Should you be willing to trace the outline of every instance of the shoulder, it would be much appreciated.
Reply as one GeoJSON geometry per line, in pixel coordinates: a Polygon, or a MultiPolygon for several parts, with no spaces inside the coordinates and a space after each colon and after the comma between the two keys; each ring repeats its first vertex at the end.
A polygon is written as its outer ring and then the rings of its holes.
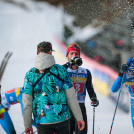
{"type": "Polygon", "coordinates": [[[34,67],[32,68],[27,72],[35,73],[38,73],[40,71],[34,67]]]}
{"type": "Polygon", "coordinates": [[[79,71],[83,73],[89,73],[90,72],[89,69],[83,68],[84,67],[79,67],[79,71]]]}
{"type": "Polygon", "coordinates": [[[59,76],[60,78],[65,79],[65,78],[68,74],[67,70],[64,66],[57,64],[53,65],[50,69],[50,71],[59,76]]]}
{"type": "Polygon", "coordinates": [[[68,70],[63,66],[58,64],[54,64],[51,68],[51,69],[55,69],[61,72],[66,72],[68,70]]]}
{"type": "Polygon", "coordinates": [[[32,68],[26,73],[25,78],[28,79],[32,78],[33,77],[37,76],[37,73],[39,73],[39,70],[33,67],[34,68],[32,68]]]}

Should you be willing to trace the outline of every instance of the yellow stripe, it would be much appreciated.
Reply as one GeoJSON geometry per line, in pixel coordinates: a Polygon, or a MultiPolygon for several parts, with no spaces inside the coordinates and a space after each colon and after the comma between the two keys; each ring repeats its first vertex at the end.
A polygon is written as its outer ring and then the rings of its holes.
{"type": "Polygon", "coordinates": [[[15,88],[16,97],[19,97],[17,96],[21,93],[20,92],[19,88],[15,88]]]}
{"type": "Polygon", "coordinates": [[[129,85],[134,85],[134,82],[127,82],[124,84],[129,85]]]}
{"type": "Polygon", "coordinates": [[[0,109],[0,115],[5,112],[6,112],[5,108],[1,108],[3,109],[0,109]]]}
{"type": "MultiPolygon", "coordinates": [[[[20,95],[20,89],[19,88],[15,88],[16,97],[17,97],[20,95]]],[[[17,98],[17,102],[20,103],[19,99],[17,98]]]]}
{"type": "MultiPolygon", "coordinates": [[[[86,83],[87,79],[88,78],[78,78],[77,82],[79,82],[86,83]]],[[[76,77],[71,77],[71,81],[74,82],[76,82],[76,77]]]]}

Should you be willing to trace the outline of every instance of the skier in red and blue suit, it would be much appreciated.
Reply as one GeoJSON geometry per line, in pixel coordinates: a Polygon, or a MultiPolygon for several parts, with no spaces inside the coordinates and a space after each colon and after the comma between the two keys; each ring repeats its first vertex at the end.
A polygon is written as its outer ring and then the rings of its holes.
{"type": "Polygon", "coordinates": [[[134,58],[132,57],[128,60],[127,64],[122,65],[122,68],[120,72],[119,71],[119,75],[113,84],[111,90],[113,92],[117,92],[120,88],[122,84],[126,84],[125,85],[127,88],[129,92],[130,96],[131,112],[131,117],[133,129],[134,131],[134,58]]]}
{"type": "Polygon", "coordinates": [[[79,131],[77,125],[76,126],[76,121],[73,116],[73,114],[70,120],[70,134],[74,134],[72,133],[75,132],[75,134],[87,134],[88,132],[88,125],[86,109],[85,102],[86,92],[86,90],[90,98],[91,102],[91,106],[97,107],[99,104],[99,100],[98,102],[97,96],[94,90],[94,88],[92,82],[92,76],[90,70],[82,67],[78,67],[80,66],[78,65],[81,61],[80,54],[81,51],[79,45],[76,43],[72,43],[74,44],[70,44],[67,50],[66,56],[68,60],[68,62],[67,63],[63,65],[67,70],[69,74],[75,90],[77,99],[82,112],[83,117],[85,124],[85,128],[81,131],[79,131]],[[76,63],[77,61],[78,63],[78,64],[76,63]],[[79,60],[76,60],[77,59],[79,60]]]}
{"type": "Polygon", "coordinates": [[[16,133],[13,123],[9,114],[8,111],[11,105],[13,105],[19,103],[21,104],[21,110],[23,109],[22,106],[23,108],[22,103],[22,89],[24,88],[19,87],[21,88],[15,88],[11,90],[9,90],[1,94],[2,100],[0,107],[1,115],[4,115],[0,117],[2,117],[0,120],[0,124],[1,126],[7,134],[16,134],[16,133]]]}

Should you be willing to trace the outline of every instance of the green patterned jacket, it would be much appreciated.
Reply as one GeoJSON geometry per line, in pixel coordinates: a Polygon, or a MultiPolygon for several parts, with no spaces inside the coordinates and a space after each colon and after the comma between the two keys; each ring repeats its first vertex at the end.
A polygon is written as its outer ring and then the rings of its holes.
{"type": "MultiPolygon", "coordinates": [[[[39,82],[35,87],[34,90],[33,107],[32,105],[33,109],[34,120],[36,124],[41,123],[52,123],[64,121],[70,119],[70,113],[69,108],[67,104],[65,93],[65,90],[67,90],[72,87],[73,87],[71,80],[68,74],[66,69],[62,66],[57,64],[54,64],[50,69],[49,71],[53,73],[58,77],[56,77],[50,73],[49,72],[45,74],[45,75],[39,82]],[[63,81],[59,80],[61,79],[65,81],[63,81]],[[59,76],[60,79],[58,79],[59,76]]],[[[31,70],[27,72],[25,77],[24,84],[24,88],[23,93],[30,95],[32,95],[32,87],[35,83],[41,76],[43,73],[40,74],[38,70],[36,68],[32,68],[31,70]]]]}

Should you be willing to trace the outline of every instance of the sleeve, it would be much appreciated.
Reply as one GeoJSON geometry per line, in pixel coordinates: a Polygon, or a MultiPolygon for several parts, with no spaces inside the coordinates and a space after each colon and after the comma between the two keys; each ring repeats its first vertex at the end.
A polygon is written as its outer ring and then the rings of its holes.
{"type": "Polygon", "coordinates": [[[97,99],[96,92],[95,94],[92,82],[92,77],[90,72],[87,68],[87,73],[88,75],[86,85],[87,91],[90,98],[90,99],[95,98],[97,99]]]}
{"type": "Polygon", "coordinates": [[[23,110],[23,116],[24,124],[25,128],[30,128],[32,125],[32,96],[27,94],[23,94],[22,96],[23,110]]]}
{"type": "Polygon", "coordinates": [[[120,88],[121,86],[125,81],[122,82],[123,77],[120,76],[119,75],[113,84],[111,88],[112,93],[113,92],[117,92],[120,88]]]}
{"type": "Polygon", "coordinates": [[[71,88],[65,91],[68,105],[69,105],[69,107],[71,110],[74,116],[77,121],[82,121],[83,119],[80,107],[79,106],[77,99],[76,100],[75,90],[72,86],[71,88]]]}
{"type": "Polygon", "coordinates": [[[28,72],[25,77],[23,87],[23,93],[27,94],[32,95],[32,83],[30,82],[29,73],[30,72],[28,72]]]}
{"type": "Polygon", "coordinates": [[[28,77],[29,79],[28,73],[27,73],[24,80],[24,87],[22,95],[22,99],[23,109],[23,116],[24,124],[25,128],[30,128],[32,125],[32,84],[30,83],[28,77]]]}

